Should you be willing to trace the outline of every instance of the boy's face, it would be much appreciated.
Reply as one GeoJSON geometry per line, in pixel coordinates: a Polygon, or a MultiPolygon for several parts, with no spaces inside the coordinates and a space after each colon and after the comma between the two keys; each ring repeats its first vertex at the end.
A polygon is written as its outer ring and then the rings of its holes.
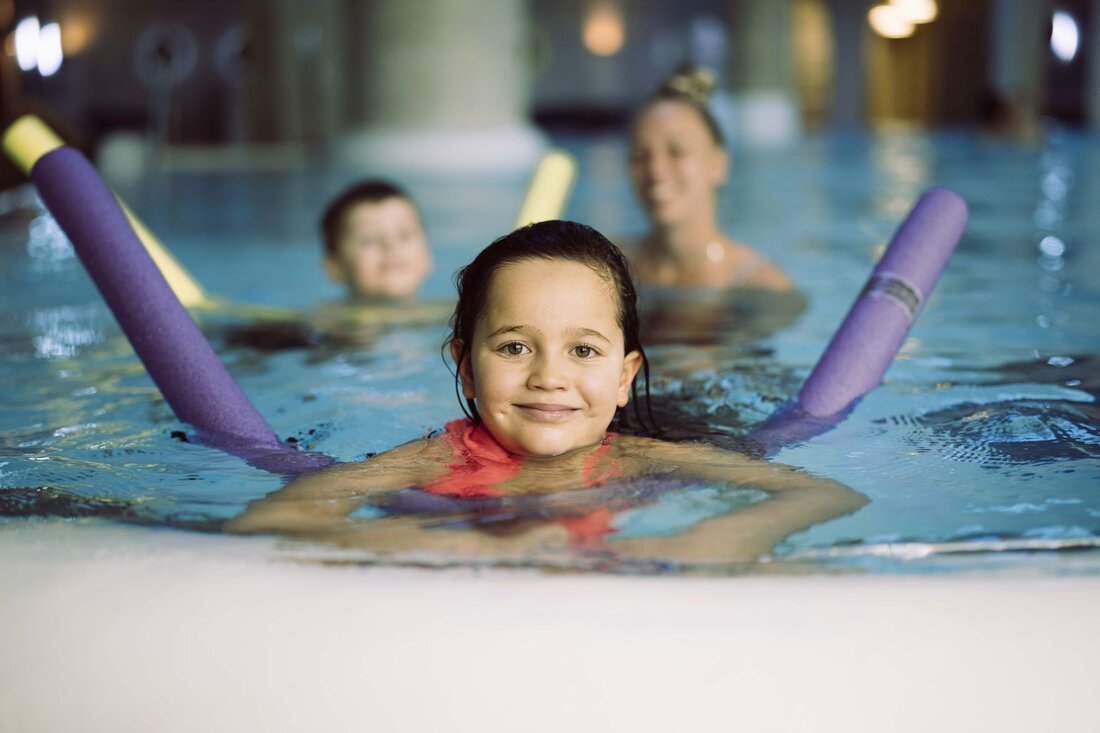
{"type": "Polygon", "coordinates": [[[365,202],[354,205],[345,215],[335,253],[326,256],[326,268],[331,279],[347,285],[354,296],[369,298],[401,298],[413,296],[432,267],[431,254],[415,207],[405,198],[392,197],[376,202],[365,202]]]}

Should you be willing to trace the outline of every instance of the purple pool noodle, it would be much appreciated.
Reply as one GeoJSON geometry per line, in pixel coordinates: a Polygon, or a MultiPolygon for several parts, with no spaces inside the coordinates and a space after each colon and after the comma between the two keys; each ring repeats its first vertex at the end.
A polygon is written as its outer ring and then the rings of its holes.
{"type": "Polygon", "coordinates": [[[799,393],[798,404],[803,411],[818,418],[835,415],[879,384],[960,238],[967,223],[967,206],[963,199],[949,189],[933,188],[924,193],[897,232],[847,316],[799,393]]]}
{"type": "Polygon", "coordinates": [[[198,429],[201,440],[251,461],[254,465],[281,473],[298,473],[332,463],[332,458],[299,452],[281,442],[226,370],[137,237],[112,194],[85,157],[73,148],[62,147],[45,154],[33,166],[31,176],[44,202],[67,235],[80,258],[157,387],[179,419],[198,429]]]}
{"type": "Polygon", "coordinates": [[[803,441],[825,432],[841,421],[856,400],[878,385],[901,345],[921,306],[926,300],[961,236],[967,222],[967,206],[961,197],[947,189],[934,187],[924,193],[899,229],[843,322],[795,400],[783,406],[748,436],[770,455],[784,446],[803,441]]]}

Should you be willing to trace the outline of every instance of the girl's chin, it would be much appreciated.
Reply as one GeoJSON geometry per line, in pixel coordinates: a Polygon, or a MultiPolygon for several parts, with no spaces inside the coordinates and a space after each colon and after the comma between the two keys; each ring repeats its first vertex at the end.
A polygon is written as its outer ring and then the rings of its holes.
{"type": "Polygon", "coordinates": [[[590,450],[602,441],[598,440],[590,443],[585,443],[522,445],[508,450],[514,454],[535,461],[542,460],[552,461],[578,452],[590,450]]]}

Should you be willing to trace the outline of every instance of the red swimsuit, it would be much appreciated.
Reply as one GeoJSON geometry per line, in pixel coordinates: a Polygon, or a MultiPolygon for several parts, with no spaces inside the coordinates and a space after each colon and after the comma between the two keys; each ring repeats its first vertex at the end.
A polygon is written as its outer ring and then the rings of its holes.
{"type": "MultiPolygon", "coordinates": [[[[507,452],[480,423],[464,418],[448,423],[441,437],[453,448],[447,474],[422,486],[423,490],[433,494],[468,498],[507,496],[495,487],[515,476],[522,466],[523,458],[507,452]]],[[[601,508],[576,516],[554,520],[568,529],[575,545],[597,547],[606,535],[616,531],[610,524],[613,514],[608,508],[601,508]]],[[[622,469],[612,460],[604,466],[600,465],[617,433],[608,433],[597,450],[584,460],[584,488],[589,488],[622,475],[622,469]]]]}

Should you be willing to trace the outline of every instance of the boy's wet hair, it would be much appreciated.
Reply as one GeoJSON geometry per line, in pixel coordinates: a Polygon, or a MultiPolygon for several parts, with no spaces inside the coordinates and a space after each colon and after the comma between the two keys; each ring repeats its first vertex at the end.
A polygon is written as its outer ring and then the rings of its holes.
{"type": "Polygon", "coordinates": [[[320,225],[326,254],[332,256],[337,255],[339,240],[346,215],[354,207],[361,204],[373,204],[392,198],[404,199],[415,207],[415,203],[404,189],[388,181],[377,179],[362,180],[344,190],[338,197],[328,204],[320,220],[320,225]]]}
{"type": "Polygon", "coordinates": [[[694,111],[704,124],[714,143],[720,147],[725,148],[725,140],[719,124],[708,108],[708,104],[717,82],[714,73],[707,68],[686,62],[678,67],[672,74],[662,81],[657,90],[641,104],[632,116],[630,128],[632,134],[638,120],[651,108],[662,102],[671,101],[683,103],[694,111]]]}
{"type": "MultiPolygon", "coordinates": [[[[637,305],[637,293],[626,258],[618,248],[599,232],[586,225],[569,221],[551,220],[527,225],[499,238],[486,247],[472,262],[457,272],[455,278],[458,300],[450,323],[451,331],[444,343],[444,354],[448,353],[451,342],[458,342],[462,348],[456,367],[469,357],[475,326],[487,309],[487,296],[494,277],[504,266],[528,260],[541,259],[575,262],[587,266],[611,285],[617,300],[617,321],[624,335],[625,354],[637,350],[642,358],[641,372],[644,378],[644,415],[639,402],[637,376],[631,385],[634,412],[643,429],[650,432],[660,432],[653,421],[650,404],[648,361],[640,339],[640,326],[637,305]]],[[[464,412],[475,421],[481,421],[474,401],[462,398],[459,372],[455,370],[456,393],[464,412]]]]}

